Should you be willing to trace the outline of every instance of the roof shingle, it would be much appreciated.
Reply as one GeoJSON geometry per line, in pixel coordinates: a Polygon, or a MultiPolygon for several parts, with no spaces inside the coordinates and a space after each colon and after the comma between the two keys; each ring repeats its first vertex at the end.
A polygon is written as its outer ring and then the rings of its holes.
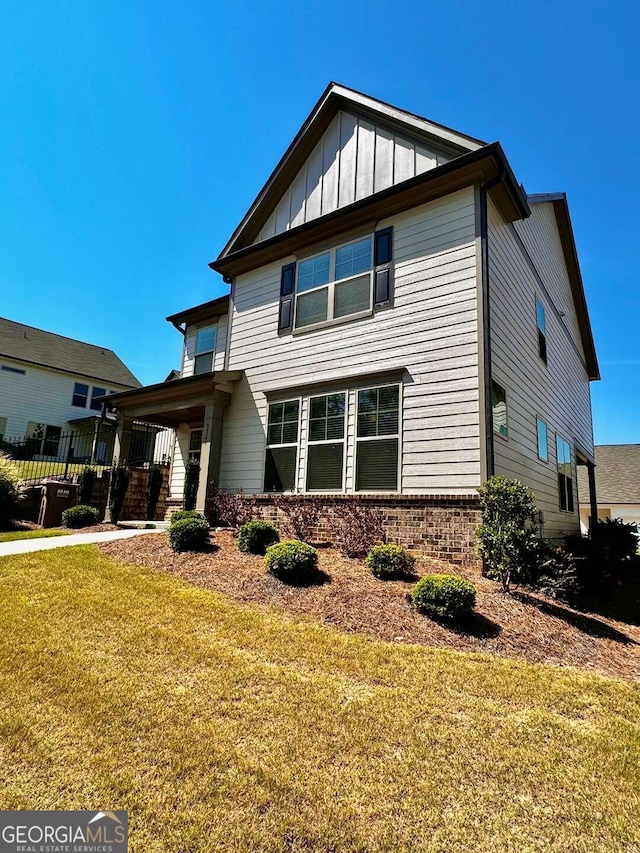
{"type": "MultiPolygon", "coordinates": [[[[595,470],[597,497],[598,504],[640,504],[640,444],[620,444],[618,445],[602,445],[594,447],[596,466],[595,470]]],[[[578,466],[578,485],[581,503],[588,503],[589,493],[586,467],[578,466]]]]}

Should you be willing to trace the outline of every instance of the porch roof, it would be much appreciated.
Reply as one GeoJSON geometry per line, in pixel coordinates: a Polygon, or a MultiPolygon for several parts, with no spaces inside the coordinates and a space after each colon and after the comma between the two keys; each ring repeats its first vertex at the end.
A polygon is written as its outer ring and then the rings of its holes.
{"type": "Polygon", "coordinates": [[[233,383],[241,377],[243,371],[216,371],[155,384],[132,390],[109,395],[99,398],[102,403],[115,408],[121,416],[153,424],[174,427],[179,424],[202,420],[206,406],[214,403],[214,397],[226,396],[230,399],[233,383]]]}

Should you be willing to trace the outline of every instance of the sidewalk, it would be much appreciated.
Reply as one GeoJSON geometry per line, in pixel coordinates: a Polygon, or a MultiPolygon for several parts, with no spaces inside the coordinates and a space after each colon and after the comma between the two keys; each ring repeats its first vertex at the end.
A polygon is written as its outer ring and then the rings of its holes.
{"type": "Polygon", "coordinates": [[[130,538],[135,536],[163,532],[156,529],[132,529],[128,530],[111,531],[91,533],[75,534],[47,538],[18,540],[10,542],[0,543],[0,557],[65,547],[106,542],[130,538]]]}

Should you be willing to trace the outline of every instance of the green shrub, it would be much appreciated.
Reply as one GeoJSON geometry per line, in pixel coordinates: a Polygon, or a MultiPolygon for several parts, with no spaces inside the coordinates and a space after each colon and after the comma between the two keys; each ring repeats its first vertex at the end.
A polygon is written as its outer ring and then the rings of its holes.
{"type": "Polygon", "coordinates": [[[415,562],[415,557],[401,546],[390,544],[373,546],[365,560],[365,564],[369,567],[373,575],[380,579],[384,579],[407,576],[412,573],[415,562]]]}
{"type": "Polygon", "coordinates": [[[168,537],[170,546],[175,552],[190,551],[205,551],[209,544],[209,536],[210,528],[208,522],[203,518],[184,518],[170,525],[168,537]]]}
{"type": "Polygon", "coordinates": [[[599,520],[590,536],[572,535],[565,537],[563,547],[575,560],[580,591],[593,595],[610,594],[619,584],[631,581],[637,576],[640,568],[640,559],[637,554],[638,544],[637,525],[617,519],[599,520]]]}
{"type": "Polygon", "coordinates": [[[476,591],[473,585],[460,577],[442,574],[434,574],[423,577],[416,585],[411,596],[414,606],[421,611],[433,617],[450,620],[455,620],[469,613],[475,607],[476,591]]]}
{"type": "Polygon", "coordinates": [[[171,526],[180,521],[187,519],[203,519],[204,517],[201,513],[195,510],[179,510],[171,515],[170,520],[170,524],[171,526]]]}
{"type": "Polygon", "coordinates": [[[184,506],[185,510],[194,510],[196,503],[200,477],[200,462],[196,459],[189,458],[185,460],[185,475],[183,495],[184,506]]]}
{"type": "Polygon", "coordinates": [[[317,571],[317,550],[311,546],[298,540],[285,540],[266,548],[265,563],[270,573],[281,580],[289,582],[299,582],[311,578],[317,571]]]}
{"type": "Polygon", "coordinates": [[[537,563],[540,541],[536,531],[537,513],[533,493],[517,480],[494,475],[482,485],[479,491],[483,522],[476,532],[478,539],[478,555],[484,560],[486,576],[500,581],[505,592],[509,591],[511,581],[524,582],[529,581],[532,568],[537,563]]]}
{"type": "Polygon", "coordinates": [[[117,524],[123,509],[125,495],[129,485],[130,477],[130,471],[128,466],[124,463],[118,460],[114,464],[111,470],[111,480],[109,494],[109,499],[110,519],[113,524],[117,524]]]}
{"type": "Polygon", "coordinates": [[[62,514],[62,525],[66,527],[75,529],[94,525],[99,522],[99,510],[87,505],[79,504],[66,510],[62,514]]]}
{"type": "Polygon", "coordinates": [[[274,525],[262,520],[252,520],[243,525],[240,529],[238,539],[238,546],[240,551],[253,554],[264,555],[268,547],[278,542],[280,537],[278,531],[274,525]]]}
{"type": "Polygon", "coordinates": [[[146,506],[147,520],[152,520],[155,518],[157,506],[164,478],[163,471],[159,468],[154,466],[149,469],[146,490],[146,506]]]}
{"type": "Polygon", "coordinates": [[[80,474],[78,480],[79,489],[78,492],[78,505],[87,506],[91,505],[96,477],[96,471],[90,467],[85,467],[80,474]]]}
{"type": "Polygon", "coordinates": [[[18,507],[18,503],[24,489],[24,485],[21,478],[20,471],[8,454],[0,452],[0,527],[9,525],[16,515],[18,507]]]}

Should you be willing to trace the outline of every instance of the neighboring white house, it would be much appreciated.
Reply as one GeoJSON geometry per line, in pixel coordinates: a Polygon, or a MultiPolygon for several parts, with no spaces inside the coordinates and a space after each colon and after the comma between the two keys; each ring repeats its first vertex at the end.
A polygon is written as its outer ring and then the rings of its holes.
{"type": "MultiPolygon", "coordinates": [[[[75,432],[77,449],[80,435],[94,435],[94,425],[100,419],[102,404],[97,400],[105,394],[140,387],[140,383],[112,350],[75,340],[0,317],[0,437],[16,449],[28,450],[30,457],[57,458],[68,448],[62,446],[69,435],[75,432]]],[[[106,456],[110,442],[107,434],[102,434],[94,451],[100,457],[106,456]]],[[[91,454],[91,442],[89,438],[86,456],[91,454]]]]}
{"type": "MultiPolygon", "coordinates": [[[[617,445],[595,445],[595,458],[596,464],[595,475],[597,491],[597,511],[599,519],[618,518],[626,522],[639,525],[640,533],[640,444],[621,444],[617,445]]],[[[581,527],[584,532],[588,531],[591,513],[589,484],[586,477],[580,472],[578,479],[581,527]]]]}
{"type": "Polygon", "coordinates": [[[535,490],[544,533],[552,538],[579,527],[575,466],[594,466],[589,382],[600,377],[565,194],[527,195],[517,181],[499,143],[485,143],[333,83],[323,95],[217,259],[209,265],[231,286],[230,294],[167,318],[185,335],[181,379],[115,396],[124,456],[127,425],[135,418],[175,427],[177,435],[171,486],[174,499],[181,499],[186,455],[199,456],[203,468],[198,505],[204,508],[212,487],[256,493],[290,492],[321,497],[329,508],[346,499],[382,506],[399,539],[421,545],[427,528],[435,552],[467,556],[472,549],[478,487],[492,472],[517,477],[535,490]]]}

